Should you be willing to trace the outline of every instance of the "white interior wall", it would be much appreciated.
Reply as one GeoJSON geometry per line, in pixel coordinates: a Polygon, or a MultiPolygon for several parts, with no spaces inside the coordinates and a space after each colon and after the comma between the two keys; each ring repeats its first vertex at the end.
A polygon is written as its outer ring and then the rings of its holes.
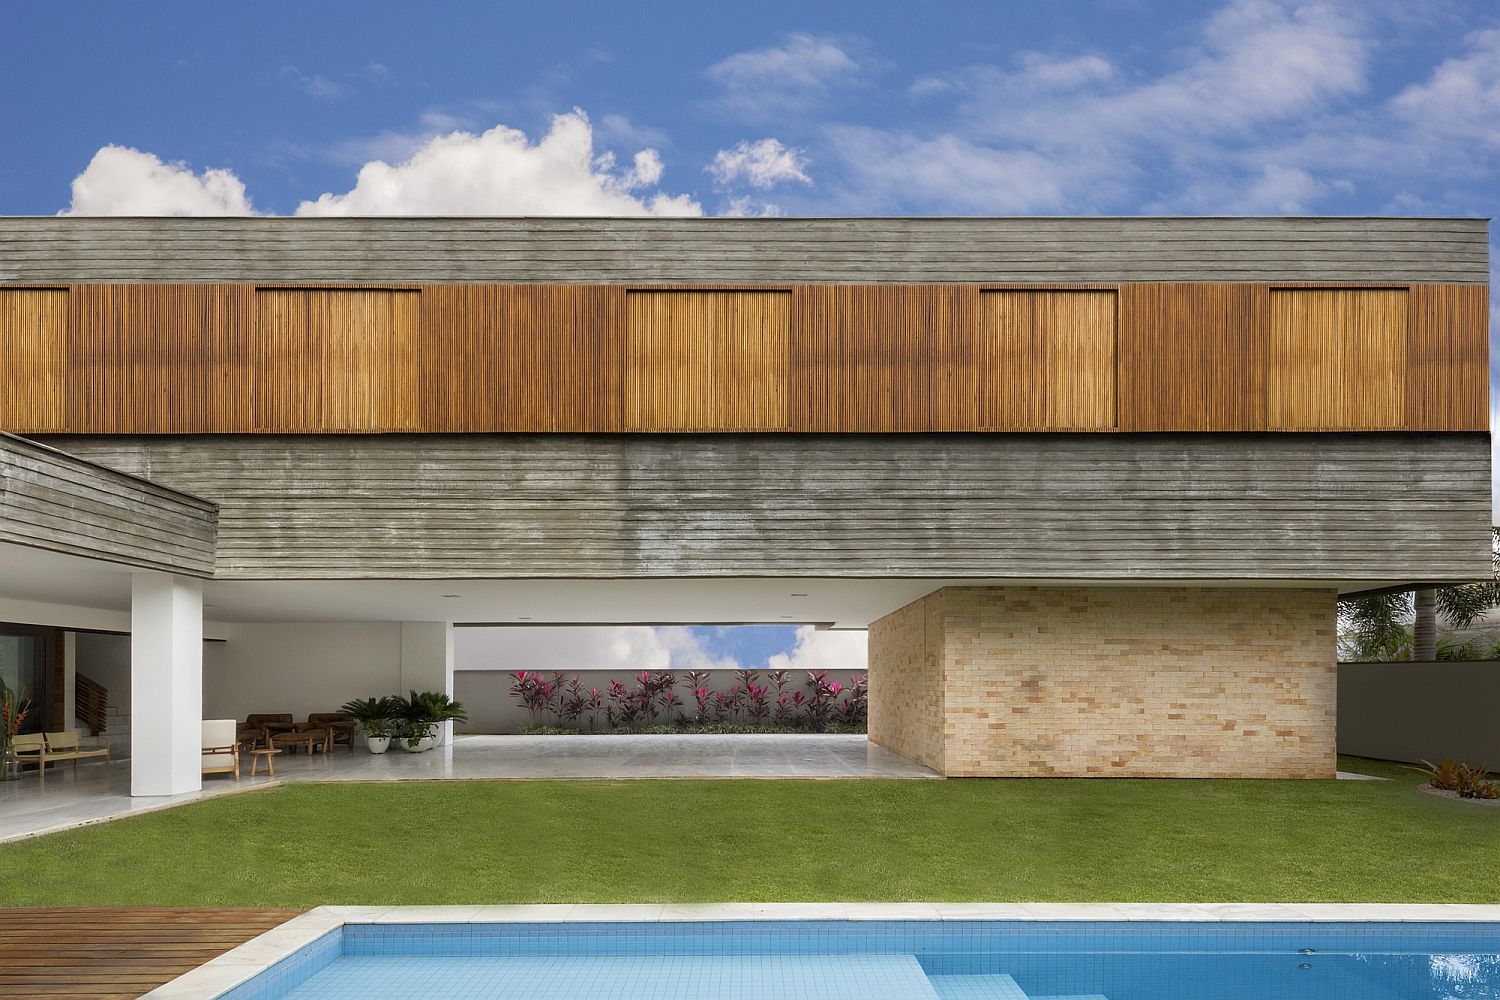
{"type": "Polygon", "coordinates": [[[300,721],[310,712],[332,712],[349,699],[399,693],[401,686],[402,626],[397,622],[369,623],[273,623],[232,625],[226,642],[204,645],[204,718],[245,718],[246,714],[292,712],[300,721]]]}

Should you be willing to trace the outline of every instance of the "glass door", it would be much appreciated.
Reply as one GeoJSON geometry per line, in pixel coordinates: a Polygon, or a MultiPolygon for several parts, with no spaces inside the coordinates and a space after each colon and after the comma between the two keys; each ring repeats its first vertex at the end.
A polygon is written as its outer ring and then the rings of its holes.
{"type": "Polygon", "coordinates": [[[19,692],[21,698],[30,700],[33,706],[19,729],[24,733],[41,732],[49,706],[51,673],[49,669],[51,630],[0,623],[0,677],[11,690],[19,692]]]}

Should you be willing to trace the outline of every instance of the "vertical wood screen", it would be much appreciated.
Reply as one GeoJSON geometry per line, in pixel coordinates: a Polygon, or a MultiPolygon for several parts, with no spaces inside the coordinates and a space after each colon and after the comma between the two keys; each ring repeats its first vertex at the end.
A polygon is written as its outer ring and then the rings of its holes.
{"type": "Polygon", "coordinates": [[[67,427],[68,320],[69,296],[67,289],[0,289],[0,379],[4,382],[0,395],[0,430],[35,433],[62,430],[67,427]]]}
{"type": "Polygon", "coordinates": [[[1268,422],[1272,430],[1333,430],[1400,428],[1405,414],[1406,365],[1408,345],[1408,292],[1404,289],[1326,289],[1296,288],[1270,290],[1271,333],[1269,349],[1268,422]]]}
{"type": "Polygon", "coordinates": [[[974,412],[973,363],[976,291],[971,285],[857,286],[799,286],[795,291],[792,391],[792,425],[794,430],[817,431],[899,432],[971,426],[974,412]]]}
{"type": "Polygon", "coordinates": [[[250,347],[250,288],[236,285],[94,285],[73,288],[70,347],[70,423],[73,430],[91,433],[194,433],[241,430],[252,425],[253,357],[250,347]]]}
{"type": "Polygon", "coordinates": [[[256,396],[257,430],[284,432],[416,430],[418,423],[418,343],[420,294],[414,291],[382,290],[258,289],[255,293],[255,342],[258,382],[256,396]]]}
{"type": "Polygon", "coordinates": [[[1489,289],[1485,286],[1438,286],[1416,285],[1410,289],[1410,337],[1406,369],[1406,408],[1403,426],[1413,429],[1442,430],[1467,428],[1482,429],[1488,426],[1489,341],[1485,335],[1489,314],[1489,289]]]}
{"type": "Polygon", "coordinates": [[[1245,283],[1128,283],[1120,286],[820,285],[765,289],[631,288],[615,285],[438,285],[416,288],[258,288],[246,285],[129,284],[0,289],[0,430],[25,433],[651,432],[736,431],[860,433],[954,431],[1250,431],[1388,430],[1482,431],[1488,428],[1488,289],[1480,284],[1373,287],[1245,283]]]}
{"type": "Polygon", "coordinates": [[[791,293],[775,291],[631,291],[626,297],[625,428],[679,431],[783,430],[788,426],[788,376],[791,322],[791,293]]]}
{"type": "Polygon", "coordinates": [[[982,429],[1011,430],[1097,430],[1113,428],[1116,419],[1117,296],[1115,291],[1004,290],[983,292],[980,297],[980,421],[982,429]]]}
{"type": "Polygon", "coordinates": [[[621,411],[619,338],[612,336],[623,290],[605,286],[571,285],[445,285],[424,287],[422,309],[422,383],[424,428],[445,431],[618,431],[621,411]]]}
{"type": "Polygon", "coordinates": [[[1265,429],[1269,288],[1256,284],[1142,284],[1124,285],[1120,291],[1119,417],[1122,430],[1172,430],[1233,431],[1265,429]]]}

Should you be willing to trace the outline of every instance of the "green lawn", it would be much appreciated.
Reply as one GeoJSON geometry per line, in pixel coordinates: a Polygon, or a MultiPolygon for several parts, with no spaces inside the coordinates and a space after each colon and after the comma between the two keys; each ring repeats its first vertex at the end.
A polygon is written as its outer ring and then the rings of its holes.
{"type": "Polygon", "coordinates": [[[1500,901],[1500,811],[1418,794],[1418,776],[1390,765],[1358,763],[1366,771],[1398,776],[1393,782],[1071,780],[831,781],[569,781],[295,785],[238,795],[0,847],[0,905],[210,904],[267,905],[765,900],[1500,901]]]}

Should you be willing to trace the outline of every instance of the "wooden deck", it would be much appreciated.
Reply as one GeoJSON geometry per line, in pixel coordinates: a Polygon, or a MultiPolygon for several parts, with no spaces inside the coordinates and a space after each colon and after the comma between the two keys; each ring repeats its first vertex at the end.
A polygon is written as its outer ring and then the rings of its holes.
{"type": "Polygon", "coordinates": [[[127,908],[28,908],[0,909],[0,998],[60,998],[100,1000],[135,998],[301,913],[295,909],[131,907],[127,908]]]}

